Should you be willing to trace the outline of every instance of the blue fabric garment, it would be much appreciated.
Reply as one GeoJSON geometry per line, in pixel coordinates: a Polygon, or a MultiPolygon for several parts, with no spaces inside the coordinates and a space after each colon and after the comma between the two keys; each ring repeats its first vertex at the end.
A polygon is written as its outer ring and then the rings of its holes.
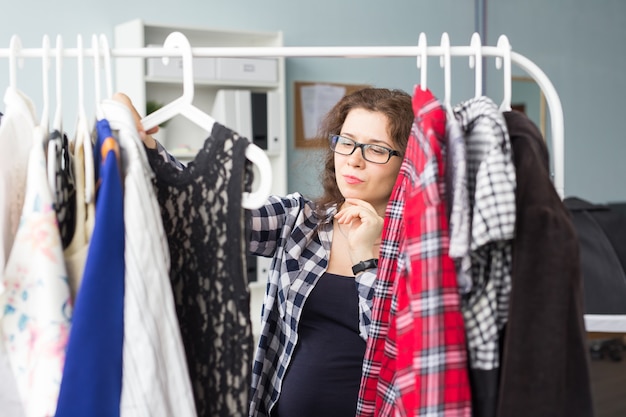
{"type": "MultiPolygon", "coordinates": [[[[119,152],[109,150],[103,157],[95,160],[99,166],[99,186],[96,204],[96,218],[81,285],[77,295],[57,409],[56,417],[74,416],[79,417],[115,417],[120,415],[120,406],[122,375],[124,284],[124,231],[122,182],[119,166],[119,152]]],[[[99,155],[103,143],[107,140],[114,140],[107,120],[98,121],[98,142],[95,147],[99,155]]]]}

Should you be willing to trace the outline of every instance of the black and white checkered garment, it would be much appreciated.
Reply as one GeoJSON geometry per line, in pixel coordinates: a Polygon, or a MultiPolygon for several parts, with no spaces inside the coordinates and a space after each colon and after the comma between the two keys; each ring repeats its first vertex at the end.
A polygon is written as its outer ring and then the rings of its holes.
{"type": "Polygon", "coordinates": [[[467,184],[466,149],[464,132],[455,117],[447,117],[446,124],[446,154],[447,162],[445,166],[445,179],[447,199],[447,215],[449,227],[450,240],[448,254],[454,261],[457,274],[457,281],[462,294],[468,293],[471,289],[472,283],[470,271],[469,249],[470,245],[470,210],[467,184]]]}
{"type": "Polygon", "coordinates": [[[472,283],[472,290],[464,296],[463,305],[471,367],[485,370],[496,369],[499,365],[498,333],[507,320],[508,304],[511,287],[511,249],[515,223],[515,192],[516,180],[511,147],[505,120],[497,105],[489,98],[483,96],[466,101],[456,106],[453,111],[465,133],[467,162],[467,184],[470,203],[471,228],[470,243],[470,256],[472,283]]]}

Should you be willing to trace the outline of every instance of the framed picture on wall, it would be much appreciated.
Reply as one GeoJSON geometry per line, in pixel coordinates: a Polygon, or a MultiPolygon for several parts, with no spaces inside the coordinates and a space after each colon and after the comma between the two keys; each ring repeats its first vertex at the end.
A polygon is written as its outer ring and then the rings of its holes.
{"type": "Polygon", "coordinates": [[[370,87],[369,85],[316,82],[304,82],[296,81],[294,84],[294,110],[295,148],[322,148],[328,146],[327,139],[319,137],[319,128],[323,118],[342,97],[353,92],[363,88],[370,87]]]}

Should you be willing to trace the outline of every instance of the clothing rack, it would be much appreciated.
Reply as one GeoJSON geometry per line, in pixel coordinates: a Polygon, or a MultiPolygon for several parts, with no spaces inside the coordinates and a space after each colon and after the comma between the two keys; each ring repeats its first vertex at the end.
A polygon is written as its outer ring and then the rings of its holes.
{"type": "MultiPolygon", "coordinates": [[[[426,62],[427,57],[434,56],[440,57],[440,64],[444,70],[445,95],[444,104],[449,105],[450,81],[450,56],[467,56],[470,61],[470,67],[475,69],[476,79],[476,95],[482,94],[482,57],[496,57],[496,68],[502,68],[504,72],[504,98],[501,109],[510,110],[511,88],[511,64],[514,64],[529,75],[539,86],[545,97],[550,112],[552,149],[554,166],[553,179],[555,187],[562,199],[564,195],[564,120],[561,102],[556,90],[548,77],[536,64],[526,57],[513,51],[507,37],[501,34],[496,47],[482,45],[478,33],[473,34],[470,45],[458,46],[450,46],[448,33],[442,33],[440,45],[427,45],[425,34],[421,32],[417,46],[318,46],[296,47],[283,46],[277,47],[191,47],[192,57],[313,57],[317,58],[330,57],[359,58],[416,57],[417,67],[420,71],[420,85],[425,86],[427,81],[427,66],[421,64],[426,62]]],[[[42,59],[54,52],[63,57],[77,58],[90,57],[124,57],[145,58],[182,56],[179,48],[108,48],[108,42],[105,47],[91,48],[63,48],[59,51],[52,51],[47,48],[22,48],[18,35],[12,35],[10,48],[0,48],[0,58],[10,58],[10,68],[16,68],[17,62],[23,58],[37,58],[42,59]]]]}

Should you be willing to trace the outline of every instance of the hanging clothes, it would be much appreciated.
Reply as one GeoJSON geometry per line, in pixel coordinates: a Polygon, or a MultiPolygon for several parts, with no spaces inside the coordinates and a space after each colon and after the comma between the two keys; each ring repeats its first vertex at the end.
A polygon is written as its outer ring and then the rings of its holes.
{"type": "Polygon", "coordinates": [[[195,417],[196,413],[191,383],[185,359],[183,343],[174,304],[174,297],[169,279],[170,257],[159,208],[152,184],[153,174],[146,156],[144,148],[129,110],[125,105],[112,100],[106,100],[101,105],[102,113],[118,137],[121,146],[123,158],[125,248],[124,333],[121,417],[170,417],[195,417]]]}
{"type": "Polygon", "coordinates": [[[0,126],[0,144],[2,151],[0,155],[0,174],[4,180],[0,189],[0,230],[1,234],[0,247],[0,271],[3,271],[15,237],[24,202],[26,185],[27,169],[29,154],[33,141],[33,131],[37,123],[33,102],[21,92],[9,86],[4,94],[5,115],[0,126]]]}
{"type": "Polygon", "coordinates": [[[465,134],[467,162],[467,184],[471,217],[470,258],[472,283],[470,292],[464,294],[462,307],[465,321],[471,372],[472,396],[472,409],[475,417],[494,417],[496,410],[500,356],[501,332],[507,321],[511,286],[512,252],[512,241],[515,231],[515,195],[516,179],[510,143],[504,118],[497,105],[489,97],[474,97],[454,107],[453,111],[465,134]]]}
{"type": "Polygon", "coordinates": [[[452,113],[446,120],[445,149],[446,147],[445,182],[447,206],[446,214],[449,224],[450,243],[448,253],[455,263],[459,291],[464,294],[468,293],[472,288],[470,253],[471,212],[467,184],[467,154],[464,133],[457,119],[452,113]]]}
{"type": "Polygon", "coordinates": [[[73,239],[74,233],[77,226],[76,211],[77,207],[76,198],[76,190],[74,176],[74,165],[73,156],[70,151],[68,136],[58,130],[53,130],[49,136],[47,144],[48,151],[47,155],[48,179],[52,184],[54,206],[57,216],[63,247],[65,249],[69,246],[73,239]]]}
{"type": "Polygon", "coordinates": [[[0,298],[3,313],[1,329],[25,412],[26,417],[52,416],[56,407],[70,325],[72,306],[63,255],[61,239],[48,182],[43,144],[47,133],[38,125],[31,133],[34,137],[29,158],[25,200],[19,226],[3,276],[5,291],[0,298]]]}
{"type": "Polygon", "coordinates": [[[79,417],[90,416],[115,417],[120,415],[120,403],[122,384],[123,315],[124,307],[124,214],[119,147],[105,119],[98,123],[98,142],[96,147],[99,170],[99,186],[96,202],[96,219],[82,280],[76,301],[59,398],[56,417],[79,417]]]}
{"type": "Polygon", "coordinates": [[[408,184],[404,191],[405,209],[404,217],[405,237],[399,258],[397,315],[395,319],[398,349],[396,371],[397,389],[401,397],[401,412],[410,415],[426,415],[437,409],[442,416],[471,416],[470,395],[464,326],[456,273],[452,259],[448,256],[449,232],[446,213],[445,184],[445,136],[446,116],[444,110],[429,91],[423,91],[417,86],[413,96],[413,109],[416,116],[412,136],[415,140],[409,141],[404,162],[414,166],[406,171],[408,184]]]}
{"type": "Polygon", "coordinates": [[[448,228],[446,214],[444,166],[446,113],[430,91],[423,91],[417,85],[413,98],[413,110],[416,115],[403,163],[387,207],[373,310],[376,314],[377,338],[369,338],[363,369],[358,416],[372,415],[383,416],[408,415],[471,416],[470,392],[465,345],[465,332],[454,264],[448,254],[448,228]]]}
{"type": "Polygon", "coordinates": [[[248,415],[253,342],[250,318],[249,291],[247,286],[243,237],[244,219],[241,203],[244,190],[246,163],[245,151],[249,141],[216,122],[210,136],[192,162],[182,171],[172,166],[155,150],[148,149],[149,160],[156,173],[156,189],[169,246],[171,259],[170,277],[198,415],[207,417],[241,415],[248,415]]]}
{"type": "Polygon", "coordinates": [[[555,417],[593,417],[593,408],[590,385],[589,360],[583,317],[583,301],[578,239],[569,214],[555,189],[550,177],[548,150],[538,129],[526,116],[518,112],[504,112],[511,141],[517,181],[516,194],[516,233],[514,241],[511,299],[502,360],[498,410],[498,417],[546,416],[555,417]]]}
{"type": "MultiPolygon", "coordinates": [[[[0,278],[2,275],[16,234],[25,196],[27,169],[30,151],[33,139],[33,129],[36,124],[34,106],[31,100],[18,90],[8,87],[4,95],[5,112],[0,125],[0,178],[4,178],[0,183],[0,278]]],[[[20,417],[25,415],[4,343],[0,343],[0,409],[10,417],[20,417]]],[[[0,279],[0,294],[4,292],[4,286],[0,279]]]]}
{"type": "MultiPolygon", "coordinates": [[[[95,227],[95,199],[87,201],[85,190],[87,181],[90,181],[90,177],[86,173],[87,167],[85,161],[86,156],[85,141],[91,139],[87,138],[76,138],[73,142],[71,152],[71,163],[75,189],[74,208],[74,219],[75,223],[73,236],[67,247],[65,247],[64,254],[70,286],[72,293],[72,299],[75,300],[82,279],[89,248],[89,243],[95,227]]],[[[76,135],[85,135],[84,129],[79,129],[76,135]]]]}

